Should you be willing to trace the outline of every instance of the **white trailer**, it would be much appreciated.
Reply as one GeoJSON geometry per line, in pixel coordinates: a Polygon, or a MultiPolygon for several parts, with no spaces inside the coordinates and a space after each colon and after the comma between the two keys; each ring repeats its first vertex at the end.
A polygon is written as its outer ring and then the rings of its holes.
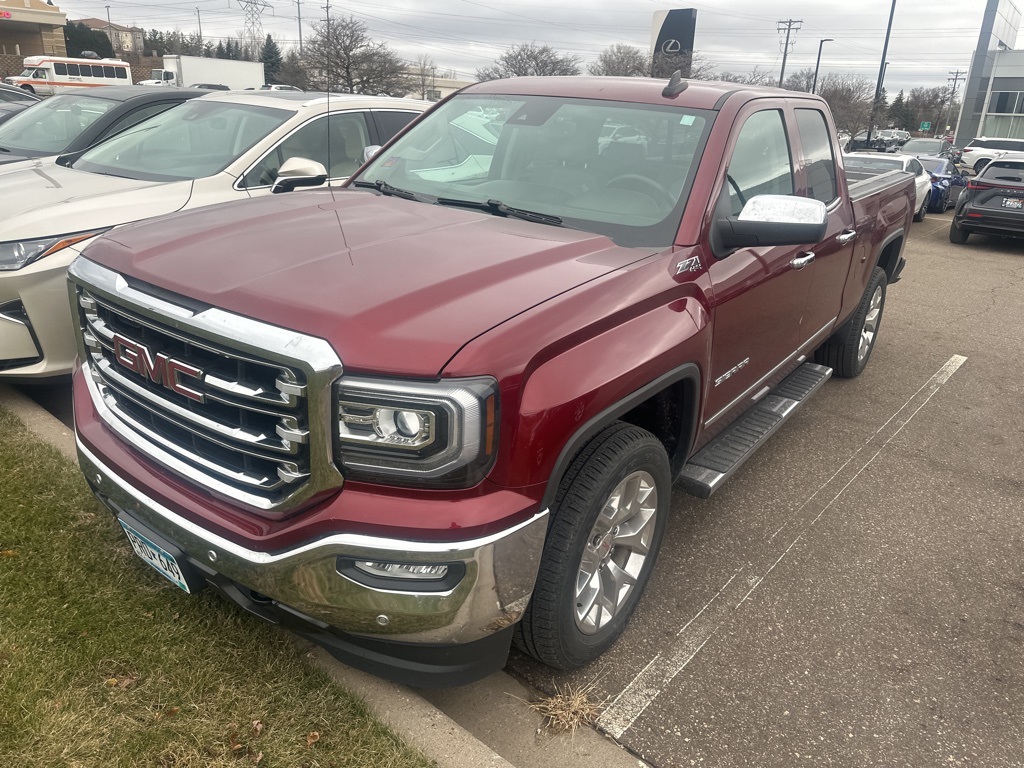
{"type": "Polygon", "coordinates": [[[171,86],[216,85],[225,86],[231,90],[258,89],[265,83],[263,63],[256,62],[178,55],[165,55],[163,59],[164,69],[152,69],[151,79],[138,82],[139,85],[171,86]]]}

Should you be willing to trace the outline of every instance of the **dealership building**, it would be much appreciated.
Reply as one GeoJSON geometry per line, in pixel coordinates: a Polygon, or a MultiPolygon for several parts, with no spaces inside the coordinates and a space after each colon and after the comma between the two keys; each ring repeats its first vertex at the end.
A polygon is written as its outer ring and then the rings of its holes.
{"type": "Polygon", "coordinates": [[[988,0],[982,24],[978,45],[971,63],[957,128],[955,142],[961,147],[973,138],[983,136],[997,138],[1024,138],[1024,50],[1014,50],[1022,18],[1020,0],[988,0]]]}

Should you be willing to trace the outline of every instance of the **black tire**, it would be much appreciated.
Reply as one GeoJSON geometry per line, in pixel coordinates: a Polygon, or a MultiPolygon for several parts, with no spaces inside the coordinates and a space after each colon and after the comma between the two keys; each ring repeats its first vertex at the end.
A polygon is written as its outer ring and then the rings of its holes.
{"type": "Polygon", "coordinates": [[[985,159],[981,159],[976,163],[974,164],[973,169],[975,175],[980,174],[990,161],[985,159]]]}
{"type": "Polygon", "coordinates": [[[965,244],[967,241],[970,233],[957,224],[956,220],[954,219],[950,226],[949,239],[951,243],[958,244],[965,244]]]}
{"type": "Polygon", "coordinates": [[[23,86],[19,86],[24,90],[29,93],[34,94],[36,93],[33,87],[29,85],[21,85],[23,86]]]}
{"type": "Polygon", "coordinates": [[[595,436],[573,460],[556,493],[534,594],[514,634],[514,645],[544,664],[563,670],[576,669],[593,661],[612,645],[623,632],[641,596],[652,571],[665,530],[672,486],[668,456],[663,445],[649,431],[617,421],[595,436]],[[609,585],[615,585],[616,604],[606,611],[599,599],[609,585]],[[634,499],[637,503],[625,509],[613,506],[613,493],[622,486],[626,489],[615,499],[634,499]],[[624,582],[602,580],[627,571],[631,577],[624,582]],[[591,578],[585,578],[586,570],[592,569],[591,578]]]}
{"type": "Polygon", "coordinates": [[[921,222],[924,220],[928,206],[930,196],[926,196],[922,203],[920,208],[913,217],[914,222],[921,222]]]}
{"type": "Polygon", "coordinates": [[[887,286],[887,275],[881,267],[875,267],[858,307],[851,318],[815,352],[815,362],[832,368],[835,375],[844,378],[853,378],[859,375],[867,365],[876,342],[884,308],[887,286]]]}
{"type": "Polygon", "coordinates": [[[948,192],[944,195],[940,195],[939,199],[933,204],[929,204],[929,212],[934,213],[944,213],[948,206],[948,192]]]}

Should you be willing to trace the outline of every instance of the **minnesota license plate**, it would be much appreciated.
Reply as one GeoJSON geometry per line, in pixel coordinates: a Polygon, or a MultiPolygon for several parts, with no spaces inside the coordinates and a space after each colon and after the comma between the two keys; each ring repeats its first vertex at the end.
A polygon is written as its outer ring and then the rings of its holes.
{"type": "Polygon", "coordinates": [[[1024,209],[1024,198],[1003,198],[1001,207],[1013,209],[1024,209]]]}
{"type": "Polygon", "coordinates": [[[174,556],[150,540],[119,518],[121,524],[134,551],[140,558],[168,579],[186,592],[191,593],[180,568],[174,556]]]}

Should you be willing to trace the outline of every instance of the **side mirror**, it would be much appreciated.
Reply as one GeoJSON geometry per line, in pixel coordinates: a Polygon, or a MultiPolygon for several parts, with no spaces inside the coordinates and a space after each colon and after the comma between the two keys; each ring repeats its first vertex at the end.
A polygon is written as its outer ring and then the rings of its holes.
{"type": "Polygon", "coordinates": [[[818,200],[788,195],[758,195],[747,201],[739,215],[720,218],[715,222],[716,252],[740,248],[795,245],[812,245],[823,241],[827,231],[828,216],[825,204],[818,200]]]}
{"type": "Polygon", "coordinates": [[[371,159],[382,149],[382,145],[369,145],[364,148],[362,158],[363,164],[371,159]]]}
{"type": "Polygon", "coordinates": [[[292,157],[285,161],[280,168],[271,190],[274,194],[291,191],[298,187],[317,186],[324,184],[327,180],[328,176],[326,169],[322,164],[316,161],[301,157],[292,157]]]}

